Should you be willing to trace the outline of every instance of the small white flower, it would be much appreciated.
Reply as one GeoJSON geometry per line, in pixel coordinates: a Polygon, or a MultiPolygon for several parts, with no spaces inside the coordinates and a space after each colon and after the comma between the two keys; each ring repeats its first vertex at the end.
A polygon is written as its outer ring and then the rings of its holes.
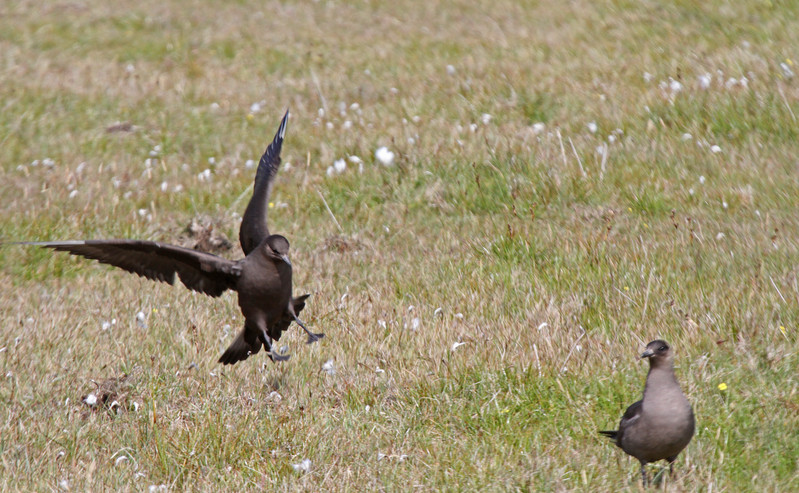
{"type": "Polygon", "coordinates": [[[682,142],[683,141],[687,141],[692,139],[693,138],[691,134],[689,133],[683,133],[681,137],[682,142]]]}
{"type": "Polygon", "coordinates": [[[693,188],[689,188],[689,195],[693,196],[695,194],[695,190],[693,188]]]}
{"type": "Polygon", "coordinates": [[[722,201],[722,206],[724,209],[728,209],[728,203],[726,201],[722,201]]]}
{"type": "Polygon", "coordinates": [[[454,315],[455,318],[462,319],[464,318],[464,316],[463,314],[459,312],[454,315]]]}
{"type": "Polygon", "coordinates": [[[721,150],[720,146],[716,145],[712,145],[710,149],[712,153],[720,153],[721,151],[721,150]]]}
{"type": "Polygon", "coordinates": [[[459,347],[468,343],[465,342],[454,342],[451,347],[451,351],[453,351],[453,352],[459,348],[459,347]]]}
{"type": "Polygon", "coordinates": [[[252,103],[249,109],[250,113],[254,114],[260,112],[262,108],[260,101],[255,103],[252,103]]]}
{"type": "Polygon", "coordinates": [[[61,489],[67,491],[70,489],[69,482],[69,481],[65,479],[60,481],[59,482],[58,484],[61,489]]]}
{"type": "Polygon", "coordinates": [[[180,184],[176,185],[175,186],[173,189],[173,192],[176,193],[178,193],[182,191],[183,190],[183,186],[180,184]]]}
{"type": "Polygon", "coordinates": [[[382,146],[376,150],[375,155],[376,159],[384,166],[392,166],[395,156],[395,154],[386,147],[382,146]]]}
{"type": "Polygon", "coordinates": [[[593,134],[597,132],[598,128],[596,122],[592,121],[587,124],[587,127],[590,133],[591,132],[593,134]]]}
{"type": "Polygon", "coordinates": [[[786,79],[790,79],[794,77],[794,73],[789,64],[781,61],[780,66],[782,70],[783,74],[783,75],[786,79]]]}
{"type": "Polygon", "coordinates": [[[385,320],[379,319],[377,322],[379,326],[383,329],[385,329],[387,328],[387,324],[385,320]]]}
{"type": "Polygon", "coordinates": [[[385,373],[385,370],[379,367],[377,367],[375,371],[377,373],[385,373]]]}
{"type": "Polygon", "coordinates": [[[605,147],[603,146],[598,146],[595,148],[595,152],[599,155],[601,156],[602,155],[605,153],[605,147]]]}
{"type": "Polygon", "coordinates": [[[683,86],[679,81],[672,79],[670,79],[669,85],[669,89],[670,89],[672,93],[677,93],[683,90],[683,86]]]}
{"type": "Polygon", "coordinates": [[[704,184],[706,181],[706,179],[704,175],[700,175],[699,180],[700,184],[704,184]]]}
{"type": "Polygon", "coordinates": [[[716,240],[721,240],[725,238],[725,234],[723,232],[719,232],[716,236],[716,240]]]}
{"type": "Polygon", "coordinates": [[[476,123],[471,123],[469,126],[469,128],[472,133],[476,132],[478,127],[476,123]]]}
{"type": "Polygon", "coordinates": [[[68,197],[71,199],[74,198],[78,195],[78,191],[77,190],[73,190],[69,193],[68,197]]]}
{"type": "Polygon", "coordinates": [[[612,144],[613,143],[616,141],[617,137],[613,134],[612,134],[608,136],[608,142],[612,144]]]}
{"type": "Polygon", "coordinates": [[[256,165],[256,161],[255,161],[251,159],[247,159],[245,163],[245,167],[246,169],[250,169],[254,167],[256,165]]]}
{"type": "Polygon", "coordinates": [[[336,372],[334,365],[334,361],[335,360],[331,359],[327,361],[322,365],[322,370],[329,374],[330,375],[334,375],[336,372]]]}
{"type": "Polygon", "coordinates": [[[205,169],[197,175],[198,180],[201,181],[210,181],[211,179],[211,170],[209,169],[205,169]]]}
{"type": "Polygon", "coordinates": [[[127,64],[125,69],[127,73],[132,73],[135,71],[135,67],[134,65],[129,63],[130,64],[127,64]]]}
{"type": "Polygon", "coordinates": [[[481,116],[481,121],[484,125],[488,125],[491,121],[492,120],[492,116],[491,115],[487,113],[483,113],[481,116]]]}
{"type": "Polygon", "coordinates": [[[647,72],[644,72],[643,76],[643,80],[647,83],[651,82],[652,81],[654,77],[651,73],[647,72]]]}
{"type": "Polygon", "coordinates": [[[168,188],[168,184],[166,181],[162,181],[160,188],[161,192],[167,192],[169,187],[168,188]]]}
{"type": "Polygon", "coordinates": [[[446,67],[446,71],[448,75],[454,75],[456,72],[456,68],[452,65],[447,65],[446,67]]]}
{"type": "Polygon", "coordinates": [[[89,393],[84,399],[84,403],[90,407],[94,407],[97,403],[97,398],[95,394],[93,393],[89,393]]]}
{"type": "Polygon", "coordinates": [[[389,92],[393,95],[395,95],[399,93],[399,89],[395,87],[391,87],[389,90],[389,92]]]}
{"type": "Polygon", "coordinates": [[[329,130],[333,130],[334,128],[334,124],[332,122],[328,121],[327,123],[326,121],[326,128],[329,130]]]}
{"type": "Polygon", "coordinates": [[[342,128],[343,130],[347,130],[351,128],[353,124],[352,125],[352,121],[348,120],[345,120],[342,125],[342,128]]]}
{"type": "Polygon", "coordinates": [[[413,318],[411,322],[411,330],[416,331],[418,330],[421,324],[421,322],[419,318],[417,317],[415,318],[413,318]]]}
{"type": "Polygon", "coordinates": [[[49,157],[42,160],[42,165],[46,167],[54,167],[55,165],[55,161],[49,157]]]}
{"type": "Polygon", "coordinates": [[[346,169],[347,165],[345,160],[343,159],[339,159],[335,161],[333,166],[337,174],[343,173],[346,169]]]}
{"type": "Polygon", "coordinates": [[[350,155],[348,159],[349,162],[355,164],[359,164],[363,163],[362,159],[360,158],[356,155],[350,155]]]}
{"type": "Polygon", "coordinates": [[[101,327],[102,330],[105,331],[111,328],[112,324],[111,323],[107,321],[103,321],[101,327]]]}
{"type": "Polygon", "coordinates": [[[536,122],[532,127],[534,135],[538,135],[542,133],[545,129],[545,124],[541,122],[536,122]]]}
{"type": "Polygon", "coordinates": [[[210,104],[210,109],[214,111],[219,110],[220,106],[217,102],[214,102],[210,104]]]}
{"type": "Polygon", "coordinates": [[[707,89],[710,87],[712,80],[712,76],[709,74],[704,74],[699,76],[699,84],[701,89],[707,89]]]}
{"type": "Polygon", "coordinates": [[[442,314],[443,310],[443,308],[441,307],[439,307],[434,310],[434,316],[436,316],[442,314]]]}
{"type": "Polygon", "coordinates": [[[300,463],[292,464],[292,468],[297,472],[307,473],[310,469],[312,464],[310,460],[310,459],[305,458],[307,459],[303,459],[300,463]]]}
{"type": "Polygon", "coordinates": [[[146,320],[147,322],[146,316],[143,311],[139,311],[136,315],[136,320],[138,325],[142,328],[146,328],[147,326],[146,320]]]}

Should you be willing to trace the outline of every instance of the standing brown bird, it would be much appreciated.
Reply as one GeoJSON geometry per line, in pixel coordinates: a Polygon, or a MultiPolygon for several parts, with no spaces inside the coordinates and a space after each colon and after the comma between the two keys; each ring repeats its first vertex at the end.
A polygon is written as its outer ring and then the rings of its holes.
{"type": "Polygon", "coordinates": [[[691,441],[695,428],[695,420],[691,405],[681,390],[674,373],[672,350],[664,340],[656,340],[649,343],[640,358],[649,358],[650,367],[646,381],[643,398],[628,407],[620,422],[618,430],[598,432],[608,437],[628,454],[639,460],[643,485],[647,486],[646,464],[664,459],[669,462],[670,473],[673,473],[673,463],[679,454],[691,441]]]}
{"type": "Polygon", "coordinates": [[[296,298],[292,296],[292,266],[288,256],[290,242],[282,235],[270,235],[267,225],[267,210],[274,178],[281,162],[280,153],[289,115],[287,111],[273,140],[262,156],[256,173],[253,195],[245,211],[240,228],[240,242],[246,257],[235,262],[212,254],[172,245],[140,240],[97,240],[50,242],[20,242],[67,252],[118,267],[149,279],[174,284],[176,274],[187,288],[216,298],[228,289],[238,292],[238,302],[245,319],[244,329],[218,360],[224,364],[233,364],[259,352],[263,344],[272,360],[287,360],[290,356],[277,354],[272,345],[295,320],[308,335],[308,344],[315,342],[325,335],[310,332],[298,317],[305,304],[308,294],[296,298]]]}

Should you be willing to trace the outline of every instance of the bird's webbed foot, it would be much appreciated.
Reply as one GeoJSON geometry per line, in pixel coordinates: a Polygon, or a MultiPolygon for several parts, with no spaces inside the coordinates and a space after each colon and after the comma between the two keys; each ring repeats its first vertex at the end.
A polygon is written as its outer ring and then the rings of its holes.
{"type": "Polygon", "coordinates": [[[308,330],[304,323],[295,315],[293,315],[296,323],[301,326],[301,328],[307,333],[308,337],[306,344],[310,344],[314,343],[318,341],[322,338],[325,337],[325,333],[314,333],[308,330]]]}

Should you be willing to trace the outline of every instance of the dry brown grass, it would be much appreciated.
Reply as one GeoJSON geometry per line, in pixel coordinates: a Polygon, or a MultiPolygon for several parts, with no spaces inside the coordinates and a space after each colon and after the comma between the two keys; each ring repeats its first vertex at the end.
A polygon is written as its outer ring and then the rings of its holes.
{"type": "Polygon", "coordinates": [[[312,293],[305,319],[328,337],[309,347],[295,328],[281,340],[294,356],[287,364],[273,365],[260,355],[230,369],[214,363],[242,323],[233,295],[213,299],[49,252],[4,245],[0,251],[0,488],[6,490],[222,490],[636,490],[636,464],[594,433],[615,425],[624,408],[640,395],[645,368],[634,359],[645,342],[661,336],[677,347],[680,378],[698,416],[698,434],[679,461],[679,477],[666,480],[668,490],[785,491],[799,488],[798,312],[797,125],[799,86],[779,65],[799,71],[797,9],[791,2],[571,2],[567,4],[496,2],[143,2],[135,3],[17,2],[0,5],[0,240],[136,237],[177,243],[194,217],[209,216],[216,230],[234,240],[253,175],[245,160],[258,158],[287,106],[293,111],[269,224],[291,240],[296,290],[312,293]],[[363,172],[352,162],[342,175],[325,175],[335,158],[362,157],[363,172]],[[397,154],[394,167],[377,165],[373,152],[384,144],[397,154]],[[112,402],[91,409],[81,400],[91,392],[112,402]],[[303,459],[311,459],[308,473],[293,471],[303,459]],[[711,74],[711,87],[702,90],[699,76],[711,74]],[[335,374],[321,369],[331,359],[335,374]]]}

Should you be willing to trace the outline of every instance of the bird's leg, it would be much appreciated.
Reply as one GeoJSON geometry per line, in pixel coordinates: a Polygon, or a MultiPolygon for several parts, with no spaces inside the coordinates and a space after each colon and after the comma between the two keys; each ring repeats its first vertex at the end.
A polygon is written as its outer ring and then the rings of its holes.
{"type": "Polygon", "coordinates": [[[641,462],[641,466],[640,469],[643,485],[646,488],[648,484],[648,480],[646,470],[646,462],[641,462]]]}
{"type": "Polygon", "coordinates": [[[311,344],[318,341],[326,335],[323,333],[314,333],[310,332],[301,320],[294,314],[292,309],[292,315],[296,323],[301,326],[302,329],[307,333],[308,337],[306,344],[311,344]]]}
{"type": "Polygon", "coordinates": [[[262,330],[262,334],[263,342],[269,353],[271,358],[275,361],[285,361],[289,359],[291,355],[285,355],[279,354],[274,350],[271,339],[267,334],[265,330],[262,330]]]}

